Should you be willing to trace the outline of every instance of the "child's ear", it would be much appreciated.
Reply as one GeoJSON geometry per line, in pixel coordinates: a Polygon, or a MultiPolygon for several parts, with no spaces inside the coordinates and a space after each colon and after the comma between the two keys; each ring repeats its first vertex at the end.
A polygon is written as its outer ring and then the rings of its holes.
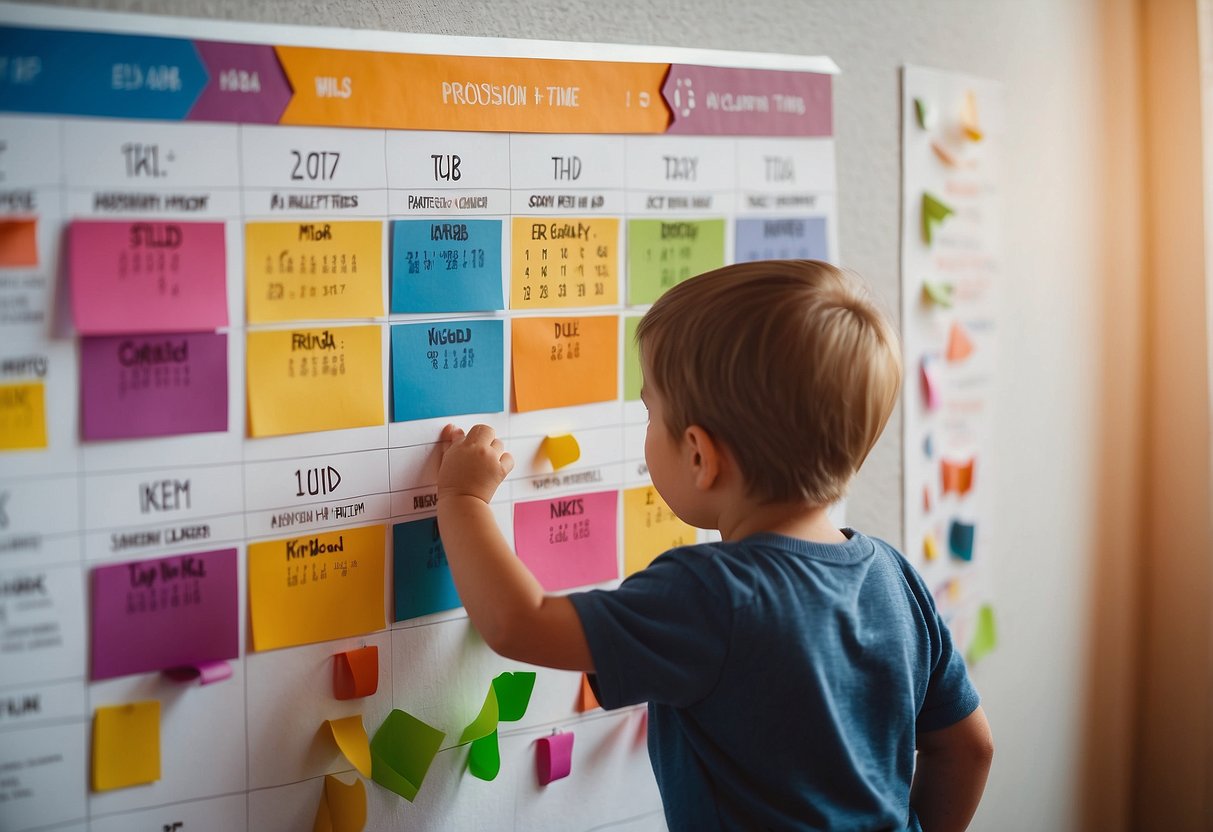
{"type": "Polygon", "coordinates": [[[695,487],[702,491],[710,490],[716,483],[721,473],[722,455],[722,448],[705,429],[697,425],[691,425],[684,431],[684,454],[693,473],[695,487]]]}

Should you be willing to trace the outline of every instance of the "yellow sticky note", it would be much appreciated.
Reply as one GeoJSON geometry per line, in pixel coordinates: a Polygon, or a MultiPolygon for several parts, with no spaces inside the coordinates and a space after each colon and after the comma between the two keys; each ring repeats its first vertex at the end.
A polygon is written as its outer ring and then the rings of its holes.
{"type": "Polygon", "coordinates": [[[247,336],[247,376],[249,435],[258,437],[380,425],[385,423],[382,377],[382,329],[377,325],[314,329],[299,329],[249,332],[247,336]]]}
{"type": "Polygon", "coordinates": [[[554,470],[558,470],[578,460],[581,454],[579,443],[573,435],[567,434],[556,436],[546,436],[541,446],[541,451],[550,461],[554,470]]]}
{"type": "Polygon", "coordinates": [[[540,309],[615,305],[618,301],[618,252],[619,218],[588,217],[568,218],[515,217],[512,226],[511,269],[511,309],[540,309]]]}
{"type": "Polygon", "coordinates": [[[313,832],[361,832],[365,828],[367,811],[365,786],[362,779],[348,785],[331,775],[326,775],[316,818],[314,822],[313,832]]]}
{"type": "Polygon", "coordinates": [[[155,782],[161,778],[160,747],[160,703],[157,699],[97,708],[94,715],[92,745],[92,787],[94,791],[102,791],[155,782]]]}
{"type": "Polygon", "coordinates": [[[250,323],[281,321],[376,317],[383,314],[382,223],[377,221],[248,222],[245,229],[247,318],[250,323]]]}
{"type": "Polygon", "coordinates": [[[42,381],[11,384],[0,384],[0,450],[17,450],[42,449],[48,447],[45,410],[45,386],[42,381]]]}
{"type": "Polygon", "coordinates": [[[611,400],[618,396],[618,318],[613,316],[562,318],[515,318],[511,324],[514,397],[518,412],[611,400]]]}
{"type": "Polygon", "coordinates": [[[338,748],[350,763],[365,777],[371,777],[371,758],[369,738],[364,728],[361,715],[354,715],[344,718],[325,721],[325,725],[338,748]]]}
{"type": "Polygon", "coordinates": [[[370,633],[385,628],[384,594],[385,527],[378,525],[250,544],[248,548],[248,589],[254,650],[262,651],[370,633]]]}
{"type": "Polygon", "coordinates": [[[624,517],[624,572],[626,576],[644,569],[655,557],[671,548],[696,543],[695,529],[674,514],[653,486],[625,489],[623,495],[624,517]]]}

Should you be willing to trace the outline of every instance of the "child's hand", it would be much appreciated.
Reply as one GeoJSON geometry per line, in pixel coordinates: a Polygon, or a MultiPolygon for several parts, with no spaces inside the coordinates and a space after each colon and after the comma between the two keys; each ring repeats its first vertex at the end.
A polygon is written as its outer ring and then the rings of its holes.
{"type": "Polygon", "coordinates": [[[443,428],[440,440],[450,445],[443,452],[438,477],[438,493],[439,501],[446,497],[465,495],[477,497],[486,503],[490,502],[501,482],[514,469],[514,460],[490,426],[477,424],[466,433],[451,423],[443,428]]]}

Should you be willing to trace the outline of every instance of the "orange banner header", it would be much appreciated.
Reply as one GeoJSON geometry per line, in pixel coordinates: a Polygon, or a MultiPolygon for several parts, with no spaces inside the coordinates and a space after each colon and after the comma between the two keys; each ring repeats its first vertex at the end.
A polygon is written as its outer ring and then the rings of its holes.
{"type": "Polygon", "coordinates": [[[400,129],[554,133],[664,133],[671,119],[661,88],[670,65],[664,64],[420,55],[276,46],[276,50],[294,94],[279,122],[285,124],[400,129]]]}

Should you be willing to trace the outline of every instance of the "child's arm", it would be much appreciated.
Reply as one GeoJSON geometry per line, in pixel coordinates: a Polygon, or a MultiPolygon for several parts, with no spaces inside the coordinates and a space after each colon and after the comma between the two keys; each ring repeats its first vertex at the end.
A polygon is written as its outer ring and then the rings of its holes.
{"type": "Polygon", "coordinates": [[[992,736],[982,708],[978,707],[966,718],[946,728],[917,734],[918,756],[911,792],[911,804],[925,832],[948,832],[966,830],[982,797],[993,754],[992,736]]]}
{"type": "Polygon", "coordinates": [[[490,427],[477,424],[467,433],[450,424],[443,431],[441,440],[450,444],[443,455],[438,477],[438,517],[440,532],[456,588],[472,622],[490,648],[506,657],[545,667],[593,672],[594,668],[579,616],[568,598],[546,595],[536,579],[515,555],[500,532],[488,504],[505,476],[514,468],[514,462],[490,427]]]}

